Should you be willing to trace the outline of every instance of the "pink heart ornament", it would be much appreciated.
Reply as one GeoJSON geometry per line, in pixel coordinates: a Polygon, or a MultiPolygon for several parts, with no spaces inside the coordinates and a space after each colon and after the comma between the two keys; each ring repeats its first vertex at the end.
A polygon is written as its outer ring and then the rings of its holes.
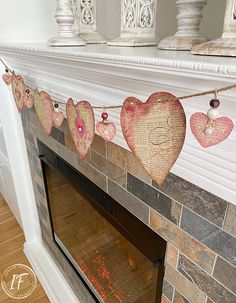
{"type": "Polygon", "coordinates": [[[63,112],[57,112],[53,111],[52,116],[52,120],[55,127],[60,128],[60,127],[62,124],[64,120],[64,116],[63,112]]]}
{"type": "Polygon", "coordinates": [[[190,121],[190,127],[193,134],[201,146],[205,148],[218,144],[228,138],[231,133],[233,129],[234,125],[231,119],[227,117],[225,117],[217,118],[216,120],[212,121],[211,128],[212,126],[212,132],[211,134],[207,134],[205,133],[205,129],[207,128],[209,121],[208,116],[203,113],[199,112],[192,114],[190,121]]]}
{"type": "Polygon", "coordinates": [[[93,109],[91,105],[86,101],[80,101],[75,105],[72,99],[70,98],[67,103],[66,107],[67,119],[68,126],[73,140],[76,148],[81,159],[83,159],[87,153],[93,141],[94,136],[95,132],[95,122],[93,109]]]}
{"type": "Polygon", "coordinates": [[[2,77],[3,80],[8,87],[12,82],[12,75],[8,73],[5,73],[2,77]]]}
{"type": "Polygon", "coordinates": [[[23,79],[21,76],[15,74],[14,70],[12,76],[12,90],[13,94],[16,104],[18,110],[20,113],[24,104],[25,88],[24,80],[23,79]]]}
{"type": "Polygon", "coordinates": [[[110,123],[105,124],[102,122],[97,122],[96,127],[96,129],[98,133],[104,140],[108,142],[112,140],[114,137],[116,133],[116,127],[113,122],[108,122],[110,123]]]}
{"type": "Polygon", "coordinates": [[[147,172],[158,185],[161,185],[180,154],[184,143],[186,131],[186,117],[182,106],[175,96],[165,92],[159,92],[151,95],[145,103],[143,103],[134,97],[130,97],[125,100],[122,107],[120,120],[123,134],[126,141],[130,149],[140,161],[147,172]]]}
{"type": "Polygon", "coordinates": [[[41,124],[43,129],[44,129],[48,136],[49,134],[50,136],[53,124],[52,119],[52,114],[54,110],[53,104],[51,98],[48,93],[47,93],[43,91],[39,93],[36,89],[34,96],[34,104],[36,112],[36,113],[41,124]]]}
{"type": "Polygon", "coordinates": [[[23,103],[26,108],[31,109],[33,107],[34,103],[34,96],[30,94],[31,95],[27,96],[25,95],[23,98],[23,103]]]}

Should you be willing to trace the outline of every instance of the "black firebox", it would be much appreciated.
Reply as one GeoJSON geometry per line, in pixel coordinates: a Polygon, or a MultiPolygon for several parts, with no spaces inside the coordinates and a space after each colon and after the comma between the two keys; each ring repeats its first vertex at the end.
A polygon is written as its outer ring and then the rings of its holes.
{"type": "Polygon", "coordinates": [[[94,298],[95,302],[108,303],[161,303],[161,298],[164,270],[164,260],[166,248],[166,242],[153,231],[123,207],[109,195],[81,173],[78,165],[78,170],[74,168],[41,142],[38,140],[39,152],[43,174],[51,223],[53,240],[76,272],[94,298]]]}

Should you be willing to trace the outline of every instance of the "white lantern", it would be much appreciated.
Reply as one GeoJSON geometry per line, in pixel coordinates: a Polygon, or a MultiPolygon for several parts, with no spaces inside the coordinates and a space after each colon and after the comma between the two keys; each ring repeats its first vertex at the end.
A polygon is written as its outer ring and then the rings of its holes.
{"type": "Polygon", "coordinates": [[[121,0],[121,32],[120,37],[114,40],[106,42],[108,45],[115,46],[140,46],[157,45],[156,32],[156,20],[157,0],[121,0]]]}
{"type": "Polygon", "coordinates": [[[75,18],[75,22],[73,27],[76,32],[78,36],[82,37],[86,42],[87,43],[95,44],[98,43],[106,43],[106,40],[97,32],[96,11],[96,0],[70,0],[71,4],[71,7],[75,18]]]}

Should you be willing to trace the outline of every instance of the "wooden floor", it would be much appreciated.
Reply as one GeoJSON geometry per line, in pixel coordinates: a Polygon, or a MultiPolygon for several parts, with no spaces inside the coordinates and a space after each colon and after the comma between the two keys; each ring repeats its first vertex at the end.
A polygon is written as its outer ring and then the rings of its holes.
{"type": "MultiPolygon", "coordinates": [[[[17,264],[23,264],[31,267],[28,261],[23,252],[24,235],[21,228],[17,222],[11,211],[0,194],[0,278],[5,269],[12,265],[17,264]]],[[[37,280],[37,286],[33,293],[27,298],[18,300],[9,297],[5,293],[0,284],[0,303],[11,303],[15,302],[26,303],[50,303],[42,287],[37,280]]]]}

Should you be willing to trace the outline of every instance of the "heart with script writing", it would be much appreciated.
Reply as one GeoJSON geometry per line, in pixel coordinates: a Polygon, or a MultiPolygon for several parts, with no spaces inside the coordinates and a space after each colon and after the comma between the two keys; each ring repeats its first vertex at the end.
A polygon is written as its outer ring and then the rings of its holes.
{"type": "Polygon", "coordinates": [[[14,70],[12,76],[12,91],[15,101],[18,110],[20,113],[24,104],[25,88],[25,86],[23,78],[20,76],[15,74],[14,70]]]}
{"type": "Polygon", "coordinates": [[[116,127],[114,123],[112,122],[105,123],[103,122],[97,122],[96,127],[96,129],[98,133],[104,140],[108,142],[112,140],[114,137],[116,133],[116,127]]]}
{"type": "Polygon", "coordinates": [[[75,105],[72,99],[70,98],[67,103],[66,107],[67,119],[68,126],[73,140],[79,155],[82,160],[87,153],[89,148],[92,144],[95,132],[95,122],[93,109],[91,105],[86,101],[80,101],[75,105]]]}
{"type": "Polygon", "coordinates": [[[34,96],[34,105],[36,112],[36,113],[41,124],[43,129],[44,129],[48,136],[49,135],[51,134],[52,127],[53,125],[52,118],[52,114],[54,110],[53,104],[51,98],[49,94],[43,91],[42,92],[38,92],[36,89],[34,96]]]}
{"type": "Polygon", "coordinates": [[[128,145],[131,150],[140,161],[149,175],[159,185],[161,185],[180,154],[184,143],[186,131],[186,120],[185,113],[181,104],[176,98],[176,97],[166,92],[158,92],[151,95],[145,103],[143,103],[134,97],[130,97],[125,100],[122,107],[120,120],[123,134],[128,145]]]}
{"type": "Polygon", "coordinates": [[[202,147],[206,148],[214,145],[218,144],[226,139],[230,135],[232,131],[234,126],[232,121],[230,118],[226,117],[221,117],[211,121],[211,126],[212,132],[209,134],[205,132],[205,131],[208,126],[209,122],[209,118],[205,114],[201,112],[197,112],[191,116],[190,123],[190,127],[193,134],[202,147]]]}

